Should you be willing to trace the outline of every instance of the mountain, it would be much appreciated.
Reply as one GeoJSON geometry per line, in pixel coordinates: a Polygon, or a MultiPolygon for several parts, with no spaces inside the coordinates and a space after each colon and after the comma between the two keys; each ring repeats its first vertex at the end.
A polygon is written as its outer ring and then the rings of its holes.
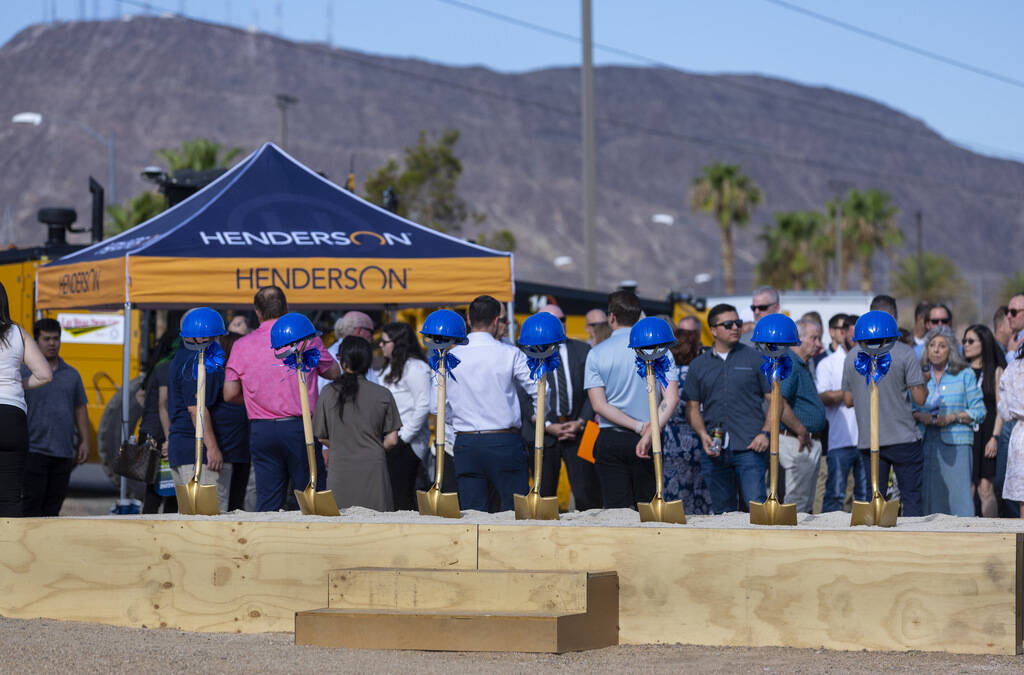
{"type": "MultiPolygon", "coordinates": [[[[136,17],[120,21],[54,23],[26,28],[0,49],[0,119],[28,110],[65,123],[33,126],[0,123],[0,163],[7,169],[0,185],[0,211],[12,210],[19,246],[42,243],[46,230],[35,221],[36,208],[65,204],[77,208],[81,227],[89,223],[88,175],[107,183],[107,145],[74,125],[83,123],[103,137],[115,135],[118,200],[152,187],[139,178],[142,168],[155,162],[154,151],[198,136],[250,150],[279,137],[280,115],[274,95],[285,92],[299,99],[287,112],[287,151],[341,184],[354,160],[359,185],[371,171],[415,142],[418,131],[456,128],[462,133],[456,149],[465,167],[459,190],[471,209],[487,214],[482,226],[466,224],[463,237],[506,227],[517,235],[517,277],[577,287],[582,284],[582,186],[578,68],[555,68],[515,74],[364,54],[178,18],[136,17]],[[551,261],[568,254],[577,266],[559,270],[551,261]]],[[[925,248],[951,256],[969,278],[996,285],[1000,274],[1018,269],[1024,242],[1024,164],[982,156],[950,143],[922,123],[884,105],[846,93],[757,76],[707,76],[660,68],[604,67],[596,69],[599,282],[604,289],[634,278],[645,296],[692,289],[694,274],[719,272],[719,235],[711,217],[690,213],[687,189],[701,167],[716,160],[739,164],[762,188],[766,199],[737,239],[737,281],[741,293],[752,284],[752,265],[760,258],[757,236],[775,211],[818,208],[846,187],[877,187],[894,195],[910,251],[916,247],[914,212],[924,213],[925,248]],[[675,225],[653,223],[653,214],[672,214],[675,225]]],[[[876,287],[886,287],[885,264],[876,269],[876,287]]]]}

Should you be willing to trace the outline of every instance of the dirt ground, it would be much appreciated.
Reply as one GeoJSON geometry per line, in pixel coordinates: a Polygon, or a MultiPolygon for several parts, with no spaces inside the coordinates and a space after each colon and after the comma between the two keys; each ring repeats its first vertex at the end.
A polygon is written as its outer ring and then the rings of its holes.
{"type": "Polygon", "coordinates": [[[731,648],[682,645],[630,645],[562,655],[512,653],[508,654],[378,651],[297,647],[288,632],[253,635],[192,633],[173,630],[136,629],[49,620],[20,620],[0,618],[0,642],[3,646],[2,670],[7,673],[48,673],[72,670],[77,674],[98,673],[281,673],[311,672],[438,673],[455,672],[486,673],[573,672],[604,673],[642,672],[761,673],[842,673],[903,672],[928,673],[1020,673],[1024,668],[1024,656],[957,655],[937,653],[846,652],[783,648],[731,648]]]}

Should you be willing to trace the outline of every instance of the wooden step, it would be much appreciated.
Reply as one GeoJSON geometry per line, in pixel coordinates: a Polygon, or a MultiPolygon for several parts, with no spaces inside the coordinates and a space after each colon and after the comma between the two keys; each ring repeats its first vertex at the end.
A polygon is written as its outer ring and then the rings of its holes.
{"type": "Polygon", "coordinates": [[[488,571],[357,568],[330,572],[329,608],[296,613],[295,623],[296,644],[371,649],[414,649],[448,651],[484,651],[563,652],[598,648],[618,644],[618,578],[615,572],[539,571],[488,571]]]}

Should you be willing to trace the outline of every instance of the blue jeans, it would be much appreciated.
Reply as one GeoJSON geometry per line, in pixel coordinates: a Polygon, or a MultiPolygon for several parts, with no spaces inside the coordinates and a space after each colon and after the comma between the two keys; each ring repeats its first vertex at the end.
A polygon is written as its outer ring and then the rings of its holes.
{"type": "Polygon", "coordinates": [[[526,495],[529,490],[527,460],[520,434],[516,432],[488,434],[458,434],[454,444],[454,463],[461,509],[487,512],[489,504],[488,484],[492,484],[500,498],[501,510],[513,510],[515,493],[526,495]]]}
{"type": "Polygon", "coordinates": [[[970,445],[955,446],[944,443],[941,438],[941,431],[936,427],[928,427],[923,444],[923,461],[922,498],[924,514],[943,513],[961,517],[973,517],[975,512],[971,488],[971,480],[973,452],[970,445]]]}
{"type": "Polygon", "coordinates": [[[822,512],[838,511],[842,510],[846,495],[848,475],[852,467],[853,473],[853,492],[855,500],[864,502],[870,499],[866,467],[862,459],[860,452],[856,447],[849,447],[829,448],[827,455],[827,478],[822,512]]]}
{"type": "MultiPolygon", "coordinates": [[[[895,473],[899,488],[902,510],[901,515],[905,517],[918,517],[923,515],[921,497],[923,458],[921,440],[916,442],[881,446],[879,453],[879,491],[885,497],[887,490],[890,467],[895,473]]],[[[861,450],[863,463],[868,470],[870,469],[870,450],[861,450]]]]}
{"type": "MultiPolygon", "coordinates": [[[[302,420],[297,418],[279,421],[253,419],[250,424],[250,441],[251,463],[255,478],[258,511],[277,511],[285,505],[288,494],[289,478],[293,489],[302,490],[309,484],[309,471],[302,420]]],[[[326,470],[319,444],[314,441],[317,476],[316,490],[326,489],[326,470]]]]}
{"type": "Polygon", "coordinates": [[[744,501],[764,502],[767,497],[765,481],[765,473],[767,468],[768,452],[760,453],[749,450],[736,451],[726,449],[717,457],[711,457],[705,452],[701,452],[701,473],[710,490],[713,512],[718,514],[737,510],[737,482],[744,501]]]}

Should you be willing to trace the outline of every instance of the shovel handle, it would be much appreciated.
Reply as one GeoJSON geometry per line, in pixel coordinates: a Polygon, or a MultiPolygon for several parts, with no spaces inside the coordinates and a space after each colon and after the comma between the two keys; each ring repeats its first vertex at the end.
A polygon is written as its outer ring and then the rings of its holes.
{"type": "Polygon", "coordinates": [[[873,496],[880,494],[879,485],[879,397],[877,383],[872,381],[869,391],[870,448],[870,465],[873,496]]]}
{"type": "Polygon", "coordinates": [[[769,438],[769,497],[774,499],[777,491],[778,471],[778,453],[782,398],[780,381],[773,378],[769,414],[769,423],[770,427],[769,438]]]}
{"type": "Polygon", "coordinates": [[[310,484],[316,489],[317,474],[311,420],[308,389],[305,374],[301,367],[297,371],[297,378],[299,390],[299,396],[301,408],[304,438],[306,446],[310,477],[310,484]]]}
{"type": "Polygon", "coordinates": [[[662,444],[661,431],[658,417],[653,363],[649,361],[646,364],[646,380],[649,408],[649,428],[651,435],[652,452],[655,474],[655,499],[662,499],[663,477],[662,454],[662,444]]]}
{"type": "Polygon", "coordinates": [[[435,485],[440,489],[443,477],[443,469],[445,450],[445,428],[446,406],[446,367],[445,362],[448,350],[441,350],[440,361],[437,373],[438,383],[438,393],[436,423],[435,462],[435,485]]]}
{"type": "Polygon", "coordinates": [[[204,357],[204,351],[198,351],[196,403],[195,448],[195,458],[193,480],[198,482],[202,464],[204,429],[204,419],[206,384],[206,373],[204,357]]]}
{"type": "Polygon", "coordinates": [[[535,443],[534,454],[534,483],[532,491],[539,493],[539,487],[541,482],[544,440],[543,440],[546,417],[545,413],[546,409],[546,378],[542,376],[537,383],[537,398],[535,414],[535,430],[534,439],[535,443]]]}

